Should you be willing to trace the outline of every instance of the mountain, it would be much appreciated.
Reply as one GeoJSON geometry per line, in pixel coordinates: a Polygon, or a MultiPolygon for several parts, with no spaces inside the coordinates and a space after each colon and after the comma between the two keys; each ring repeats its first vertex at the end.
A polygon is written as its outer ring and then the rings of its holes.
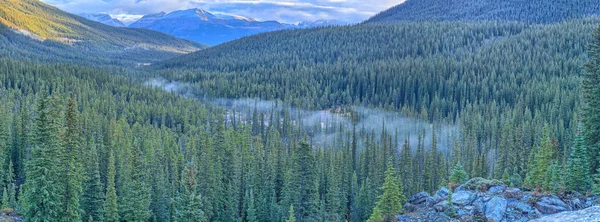
{"type": "Polygon", "coordinates": [[[597,0],[579,0],[575,1],[569,0],[442,0],[407,0],[407,1],[390,9],[380,13],[366,21],[366,23],[383,22],[408,21],[446,21],[469,20],[475,21],[486,20],[496,20],[519,21],[535,23],[552,23],[566,20],[572,18],[579,18],[594,15],[600,15],[600,5],[597,0]]]}
{"type": "Polygon", "coordinates": [[[212,45],[216,45],[243,37],[259,33],[283,29],[286,27],[279,22],[273,21],[260,22],[247,17],[218,14],[213,14],[204,10],[195,8],[197,9],[192,9],[176,11],[167,14],[163,12],[156,14],[146,15],[136,22],[132,23],[129,27],[134,28],[144,28],[158,31],[170,34],[181,38],[212,45]]]}
{"type": "Polygon", "coordinates": [[[84,13],[79,15],[90,20],[95,21],[108,25],[118,27],[125,27],[127,26],[120,21],[120,20],[113,18],[109,15],[104,13],[94,13],[96,14],[90,13],[84,13]]]}
{"type": "Polygon", "coordinates": [[[336,20],[317,20],[315,21],[305,21],[293,26],[293,27],[298,28],[311,28],[318,27],[335,26],[346,25],[349,23],[336,20]]]}
{"type": "Polygon", "coordinates": [[[129,66],[141,63],[151,63],[205,48],[205,45],[181,39],[155,31],[140,29],[134,29],[114,27],[95,22],[76,15],[70,14],[36,0],[0,0],[0,56],[5,56],[13,58],[24,58],[42,61],[67,61],[75,63],[121,65],[125,64],[129,66]]]}

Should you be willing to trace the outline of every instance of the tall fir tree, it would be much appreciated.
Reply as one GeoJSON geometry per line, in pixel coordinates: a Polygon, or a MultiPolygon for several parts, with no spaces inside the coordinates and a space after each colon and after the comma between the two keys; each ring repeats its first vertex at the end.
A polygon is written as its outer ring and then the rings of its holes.
{"type": "Polygon", "coordinates": [[[88,157],[87,160],[86,175],[84,183],[84,191],[82,194],[80,207],[81,206],[83,213],[82,219],[94,221],[104,221],[105,211],[104,212],[105,203],[105,199],[104,186],[102,183],[100,176],[98,160],[97,150],[94,144],[91,149],[88,150],[86,157],[88,157]]]}
{"type": "Polygon", "coordinates": [[[62,173],[60,175],[63,184],[62,199],[62,209],[60,217],[62,221],[69,222],[78,222],[82,220],[80,213],[80,198],[82,191],[82,185],[83,179],[82,166],[80,158],[82,154],[81,149],[81,130],[78,110],[77,105],[73,99],[68,99],[65,115],[65,128],[62,142],[64,148],[61,152],[62,173]]]}
{"type": "Polygon", "coordinates": [[[384,221],[393,221],[396,215],[402,213],[402,206],[406,203],[406,199],[402,193],[402,186],[398,184],[396,177],[396,173],[390,161],[387,168],[386,173],[385,181],[382,187],[383,192],[382,196],[380,196],[378,201],[374,210],[374,218],[379,216],[375,214],[380,214],[384,221]]]}
{"type": "Polygon", "coordinates": [[[116,190],[115,185],[116,173],[115,160],[114,155],[112,149],[108,153],[108,171],[107,178],[105,208],[105,216],[104,218],[106,222],[120,222],[118,203],[118,199],[116,190]]]}
{"type": "Polygon", "coordinates": [[[589,158],[589,154],[584,139],[583,127],[580,125],[578,128],[578,132],[576,136],[575,135],[573,150],[572,148],[567,168],[566,181],[566,185],[568,190],[573,190],[581,192],[589,191],[592,187],[593,183],[591,175],[591,170],[589,158]]]}
{"type": "Polygon", "coordinates": [[[208,221],[204,214],[202,210],[202,199],[198,185],[197,179],[198,173],[195,165],[193,162],[187,164],[184,169],[182,173],[181,184],[180,192],[176,201],[176,221],[181,222],[197,222],[208,221]]]}
{"type": "Polygon", "coordinates": [[[27,163],[25,172],[27,180],[23,186],[22,204],[23,208],[23,214],[25,221],[30,221],[34,222],[43,221],[60,221],[60,217],[62,209],[63,199],[61,185],[59,176],[61,172],[60,163],[60,154],[61,150],[60,137],[60,109],[58,109],[57,99],[49,95],[43,95],[38,104],[38,113],[35,122],[35,138],[34,147],[31,152],[31,156],[27,163]]]}

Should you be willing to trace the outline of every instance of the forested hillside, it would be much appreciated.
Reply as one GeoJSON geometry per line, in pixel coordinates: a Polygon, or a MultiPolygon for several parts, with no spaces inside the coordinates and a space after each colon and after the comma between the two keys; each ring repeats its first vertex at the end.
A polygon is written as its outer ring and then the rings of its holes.
{"type": "Polygon", "coordinates": [[[596,15],[600,15],[600,6],[596,0],[579,0],[575,1],[567,0],[406,0],[404,3],[380,13],[366,21],[366,23],[385,22],[412,21],[516,21],[531,23],[543,23],[545,24],[559,22],[571,19],[580,18],[596,15]]]}
{"type": "Polygon", "coordinates": [[[140,63],[151,63],[198,50],[207,47],[202,44],[176,38],[172,36],[158,32],[140,29],[132,29],[112,27],[61,11],[54,7],[45,4],[37,0],[1,0],[0,5],[0,56],[15,58],[24,58],[42,61],[64,61],[73,63],[111,65],[126,65],[132,67],[140,63]]]}

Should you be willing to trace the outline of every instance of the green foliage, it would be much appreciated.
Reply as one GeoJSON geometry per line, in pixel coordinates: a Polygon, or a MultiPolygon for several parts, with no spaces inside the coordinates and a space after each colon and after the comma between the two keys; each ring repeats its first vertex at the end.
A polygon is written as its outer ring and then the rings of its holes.
{"type": "Polygon", "coordinates": [[[116,189],[115,179],[116,175],[115,160],[113,152],[110,149],[108,152],[108,173],[107,177],[106,196],[105,206],[104,207],[106,212],[104,217],[105,221],[110,222],[116,222],[120,221],[119,212],[116,189]]]}
{"type": "Polygon", "coordinates": [[[472,178],[464,184],[464,188],[466,189],[473,190],[487,191],[490,187],[497,186],[505,185],[502,181],[493,179],[477,178],[472,178]]]}
{"type": "Polygon", "coordinates": [[[176,206],[177,217],[176,221],[187,222],[196,222],[207,221],[207,220],[202,209],[203,202],[197,182],[197,172],[195,164],[189,162],[185,167],[182,173],[181,185],[182,187],[180,188],[181,192],[176,202],[177,208],[176,206]]]}
{"type": "Polygon", "coordinates": [[[390,161],[387,169],[385,173],[386,174],[385,181],[382,188],[383,192],[382,196],[380,196],[372,215],[368,221],[378,221],[379,218],[383,218],[383,221],[391,221],[398,214],[402,213],[402,206],[407,202],[406,198],[402,193],[402,188],[401,181],[399,185],[395,176],[396,172],[392,165],[390,161]]]}
{"type": "Polygon", "coordinates": [[[567,167],[566,182],[566,188],[569,190],[573,190],[581,192],[589,191],[592,187],[593,183],[591,176],[591,168],[589,159],[590,157],[583,137],[584,133],[582,128],[580,125],[578,134],[575,137],[574,145],[571,153],[567,167]]]}
{"type": "Polygon", "coordinates": [[[541,23],[552,23],[575,18],[596,15],[600,12],[600,7],[592,0],[580,0],[575,3],[567,1],[545,0],[532,0],[528,1],[510,0],[497,1],[493,0],[466,0],[454,2],[448,1],[424,0],[407,0],[404,3],[382,12],[368,20],[367,23],[378,22],[420,21],[434,20],[439,21],[476,20],[501,20],[541,23]]]}
{"type": "Polygon", "coordinates": [[[513,170],[513,172],[510,178],[510,183],[508,184],[512,187],[521,187],[523,184],[523,180],[521,175],[519,174],[518,169],[516,166],[513,170]]]}
{"type": "Polygon", "coordinates": [[[455,184],[459,185],[467,181],[469,178],[468,174],[466,172],[463,167],[461,163],[460,162],[455,165],[454,165],[451,171],[449,182],[455,184]]]}
{"type": "Polygon", "coordinates": [[[541,188],[543,186],[548,174],[547,173],[549,167],[548,163],[551,163],[554,157],[555,150],[557,150],[556,143],[551,137],[549,130],[546,128],[540,147],[535,151],[532,166],[530,166],[529,170],[526,177],[525,184],[531,187],[537,187],[541,188]]]}
{"type": "Polygon", "coordinates": [[[502,182],[505,184],[510,184],[510,174],[508,173],[508,169],[505,169],[503,174],[502,175],[502,182]]]}
{"type": "Polygon", "coordinates": [[[296,222],[296,218],[294,210],[293,205],[290,205],[289,212],[289,216],[287,220],[285,221],[288,222],[296,222]]]}

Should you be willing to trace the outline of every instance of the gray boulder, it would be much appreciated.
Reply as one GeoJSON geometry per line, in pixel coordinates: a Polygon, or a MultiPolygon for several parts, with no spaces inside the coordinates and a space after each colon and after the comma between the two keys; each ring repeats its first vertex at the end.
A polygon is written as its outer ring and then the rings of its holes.
{"type": "Polygon", "coordinates": [[[464,191],[459,191],[453,194],[451,202],[454,204],[462,206],[469,205],[475,200],[476,196],[473,192],[462,190],[464,191]]]}
{"type": "Polygon", "coordinates": [[[409,199],[409,203],[417,205],[417,204],[421,204],[427,201],[429,197],[430,198],[431,198],[427,192],[421,192],[414,195],[409,199]]]}
{"type": "Polygon", "coordinates": [[[520,199],[524,197],[524,194],[520,189],[516,188],[511,188],[504,190],[503,195],[505,198],[514,199],[520,199]]]}
{"type": "Polygon", "coordinates": [[[506,211],[507,205],[507,200],[501,197],[494,197],[485,204],[485,215],[487,219],[487,221],[492,222],[500,222],[503,218],[506,211]]]}
{"type": "Polygon", "coordinates": [[[437,191],[435,195],[433,196],[433,200],[437,203],[442,202],[440,201],[446,200],[449,194],[449,189],[445,187],[442,187],[441,189],[437,191]]]}
{"type": "Polygon", "coordinates": [[[493,186],[489,188],[488,193],[488,194],[493,195],[498,195],[503,194],[503,193],[506,189],[506,187],[504,186],[493,186]]]}
{"type": "Polygon", "coordinates": [[[533,205],[543,214],[553,214],[562,212],[568,210],[568,207],[566,203],[565,203],[557,197],[553,195],[554,196],[543,197],[537,202],[533,205]]]}

